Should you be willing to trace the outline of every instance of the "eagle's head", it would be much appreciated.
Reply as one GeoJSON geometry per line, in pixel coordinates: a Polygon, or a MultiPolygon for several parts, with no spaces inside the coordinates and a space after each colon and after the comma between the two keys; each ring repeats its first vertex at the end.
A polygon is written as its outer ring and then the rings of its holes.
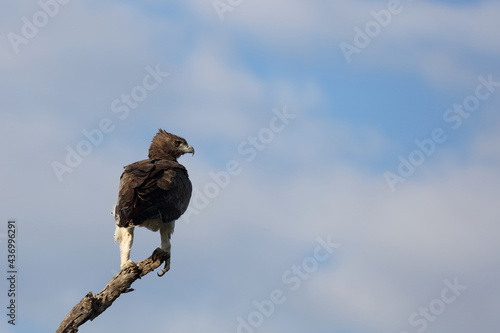
{"type": "Polygon", "coordinates": [[[169,133],[162,129],[159,129],[158,133],[154,137],[150,146],[149,151],[148,157],[151,159],[162,159],[175,160],[182,155],[186,153],[192,153],[194,156],[194,148],[188,144],[184,138],[169,133]]]}

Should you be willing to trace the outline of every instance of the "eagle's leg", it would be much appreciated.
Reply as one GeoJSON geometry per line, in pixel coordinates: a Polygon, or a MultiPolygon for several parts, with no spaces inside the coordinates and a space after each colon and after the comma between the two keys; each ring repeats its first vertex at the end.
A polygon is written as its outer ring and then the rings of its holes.
{"type": "Polygon", "coordinates": [[[131,262],[130,257],[130,253],[133,242],[134,232],[134,227],[125,228],[117,226],[115,233],[115,240],[120,242],[120,253],[121,263],[120,267],[123,268],[127,263],[131,262]]]}
{"type": "Polygon", "coordinates": [[[153,254],[153,261],[162,253],[165,257],[165,265],[161,272],[157,276],[163,276],[170,268],[170,258],[171,246],[170,239],[173,232],[175,222],[169,222],[171,223],[166,223],[161,226],[159,230],[161,238],[161,248],[156,249],[153,254]]]}

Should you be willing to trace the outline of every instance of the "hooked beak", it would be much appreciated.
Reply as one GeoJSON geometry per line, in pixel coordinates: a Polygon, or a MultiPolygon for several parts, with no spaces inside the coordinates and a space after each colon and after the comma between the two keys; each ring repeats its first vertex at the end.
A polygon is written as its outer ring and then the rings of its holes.
{"type": "Polygon", "coordinates": [[[182,148],[182,150],[183,153],[190,153],[194,156],[195,151],[193,147],[190,145],[188,145],[182,148]]]}

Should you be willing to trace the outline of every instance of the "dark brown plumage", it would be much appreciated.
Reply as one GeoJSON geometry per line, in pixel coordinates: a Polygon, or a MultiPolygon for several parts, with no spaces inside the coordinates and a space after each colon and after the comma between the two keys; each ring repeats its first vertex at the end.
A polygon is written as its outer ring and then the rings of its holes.
{"type": "Polygon", "coordinates": [[[164,223],[172,222],[179,218],[186,210],[191,197],[192,187],[186,168],[177,162],[177,158],[188,151],[194,153],[194,149],[187,144],[186,140],[160,129],[158,133],[153,139],[149,151],[149,159],[136,162],[126,166],[120,180],[118,199],[115,213],[119,218],[118,226],[125,227],[140,225],[145,221],[151,219],[160,219],[164,223]]]}
{"type": "MultiPolygon", "coordinates": [[[[174,223],[186,210],[190,200],[192,188],[186,168],[177,162],[177,158],[186,153],[194,153],[194,149],[182,138],[160,129],[153,139],[149,150],[148,159],[139,161],[126,166],[120,180],[118,199],[114,212],[117,229],[115,233],[115,240],[120,242],[121,254],[121,262],[122,268],[128,260],[133,238],[133,227],[138,226],[143,226],[153,231],[160,230],[161,238],[161,251],[170,252],[170,237],[174,227],[174,223]]],[[[168,270],[167,265],[164,271],[168,270]]]]}

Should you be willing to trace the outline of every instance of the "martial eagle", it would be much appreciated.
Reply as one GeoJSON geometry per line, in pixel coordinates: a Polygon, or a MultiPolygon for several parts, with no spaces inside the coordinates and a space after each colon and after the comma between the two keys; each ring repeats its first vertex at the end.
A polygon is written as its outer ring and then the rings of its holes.
{"type": "Polygon", "coordinates": [[[120,242],[121,269],[130,262],[130,252],[133,241],[135,227],[139,225],[155,232],[159,230],[161,238],[161,247],[152,252],[154,261],[161,255],[168,255],[164,268],[158,276],[164,275],[170,269],[170,239],[174,229],[175,222],[186,210],[190,200],[192,188],[186,168],[177,162],[177,158],[186,153],[194,153],[194,148],[187,143],[185,139],[169,133],[161,128],[153,139],[149,149],[148,159],[139,161],[126,166],[120,178],[118,198],[114,212],[116,228],[115,235],[115,242],[120,242]]]}

